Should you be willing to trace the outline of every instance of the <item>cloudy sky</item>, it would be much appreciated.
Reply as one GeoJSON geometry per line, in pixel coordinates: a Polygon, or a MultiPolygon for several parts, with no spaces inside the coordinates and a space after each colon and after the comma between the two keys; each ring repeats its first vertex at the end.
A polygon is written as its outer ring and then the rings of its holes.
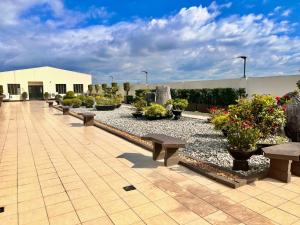
{"type": "Polygon", "coordinates": [[[109,76],[113,75],[117,81],[143,82],[143,76],[140,71],[145,70],[149,71],[150,82],[159,82],[184,80],[234,78],[241,77],[243,68],[242,60],[233,58],[240,55],[248,55],[248,65],[247,72],[249,76],[256,76],[286,74],[298,74],[300,69],[300,2],[296,0],[223,0],[213,1],[201,0],[61,0],[0,0],[0,71],[42,66],[51,66],[83,72],[91,73],[94,77],[94,82],[106,82],[110,80],[109,76]]]}

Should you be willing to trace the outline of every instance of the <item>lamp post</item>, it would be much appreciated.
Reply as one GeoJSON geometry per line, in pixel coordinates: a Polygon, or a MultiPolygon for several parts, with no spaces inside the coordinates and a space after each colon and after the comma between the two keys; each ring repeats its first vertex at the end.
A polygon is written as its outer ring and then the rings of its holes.
{"type": "Polygon", "coordinates": [[[239,56],[235,58],[240,58],[244,60],[244,72],[243,77],[246,78],[246,66],[247,56],[239,56]]]}
{"type": "Polygon", "coordinates": [[[112,84],[114,81],[114,77],[112,76],[109,77],[112,79],[112,84]]]}
{"type": "Polygon", "coordinates": [[[142,71],[140,72],[145,73],[146,86],[148,83],[148,72],[146,71],[142,71]]]}

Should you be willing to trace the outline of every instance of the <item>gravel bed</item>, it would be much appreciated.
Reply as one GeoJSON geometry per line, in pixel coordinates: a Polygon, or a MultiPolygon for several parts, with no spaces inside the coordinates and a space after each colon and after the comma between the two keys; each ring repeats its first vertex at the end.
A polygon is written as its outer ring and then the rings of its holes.
{"type": "MultiPolygon", "coordinates": [[[[150,133],[161,133],[183,139],[188,143],[186,148],[181,150],[181,154],[194,157],[219,166],[229,169],[232,167],[232,158],[229,154],[226,149],[227,142],[223,135],[218,131],[214,130],[213,126],[205,120],[183,117],[179,121],[167,119],[150,121],[143,119],[136,119],[130,114],[134,111],[132,107],[123,104],[121,107],[112,111],[97,111],[93,109],[80,108],[72,109],[75,112],[80,113],[78,112],[93,111],[96,115],[96,119],[104,123],[124,131],[140,136],[150,133]]],[[[249,175],[260,172],[267,168],[269,165],[269,160],[262,156],[252,156],[249,161],[250,169],[248,172],[237,171],[243,175],[249,175]]]]}

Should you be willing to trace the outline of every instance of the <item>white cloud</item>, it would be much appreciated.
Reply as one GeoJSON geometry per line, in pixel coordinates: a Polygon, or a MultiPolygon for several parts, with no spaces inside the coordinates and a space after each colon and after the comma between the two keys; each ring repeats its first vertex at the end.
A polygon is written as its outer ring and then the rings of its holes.
{"type": "Polygon", "coordinates": [[[155,81],[208,78],[240,77],[242,70],[242,62],[231,59],[237,55],[248,55],[248,73],[252,75],[275,74],[280,71],[291,73],[299,69],[300,57],[300,42],[299,37],[292,38],[288,36],[291,26],[287,21],[275,21],[264,15],[249,14],[241,16],[235,15],[223,18],[219,17],[222,8],[231,6],[220,6],[213,2],[208,8],[200,6],[181,9],[177,14],[148,21],[140,19],[132,22],[122,22],[111,25],[96,25],[78,28],[78,24],[90,17],[102,18],[109,16],[104,8],[97,9],[93,8],[85,14],[66,9],[58,0],[56,4],[51,1],[43,0],[43,4],[50,8],[54,17],[45,22],[37,18],[21,18],[22,13],[34,6],[40,5],[42,1],[26,0],[19,0],[20,9],[7,6],[6,10],[0,9],[0,13],[5,11],[9,16],[6,20],[0,19],[0,51],[0,66],[2,70],[14,68],[47,65],[93,73],[98,81],[108,80],[108,75],[113,74],[117,80],[127,80],[134,81],[144,79],[139,72],[144,69],[150,71],[150,80],[155,81]],[[74,13],[77,17],[72,20],[74,13]]]}

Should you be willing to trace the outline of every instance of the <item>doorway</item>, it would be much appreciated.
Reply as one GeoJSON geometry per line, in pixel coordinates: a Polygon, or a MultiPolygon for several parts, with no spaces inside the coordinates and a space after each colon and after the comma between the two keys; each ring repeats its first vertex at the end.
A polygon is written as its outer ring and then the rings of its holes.
{"type": "Polygon", "coordinates": [[[29,93],[29,99],[32,100],[42,100],[43,98],[43,85],[39,84],[30,85],[29,83],[28,87],[29,93]]]}

